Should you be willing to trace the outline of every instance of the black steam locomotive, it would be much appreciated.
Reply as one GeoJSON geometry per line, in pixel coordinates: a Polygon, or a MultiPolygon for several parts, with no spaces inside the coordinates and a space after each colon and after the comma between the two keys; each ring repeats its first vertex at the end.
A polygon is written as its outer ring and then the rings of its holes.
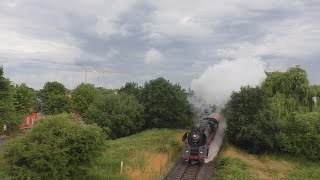
{"type": "Polygon", "coordinates": [[[208,155],[209,150],[209,146],[212,141],[213,140],[218,129],[218,122],[219,121],[214,118],[210,117],[205,117],[198,123],[193,127],[191,131],[185,133],[185,134],[182,139],[182,141],[186,143],[185,144],[183,150],[183,157],[184,159],[194,161],[194,160],[203,161],[208,155]]]}

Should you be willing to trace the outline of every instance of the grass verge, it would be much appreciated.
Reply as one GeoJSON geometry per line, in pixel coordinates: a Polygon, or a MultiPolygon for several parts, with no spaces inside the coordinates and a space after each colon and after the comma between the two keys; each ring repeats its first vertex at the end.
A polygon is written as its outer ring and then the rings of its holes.
{"type": "Polygon", "coordinates": [[[181,130],[154,129],[142,132],[138,134],[123,138],[107,141],[107,148],[90,169],[86,179],[125,179],[140,180],[155,179],[162,173],[166,171],[167,166],[181,149],[181,137],[185,131],[181,130]],[[123,172],[120,174],[120,164],[123,160],[123,172]]]}
{"type": "Polygon", "coordinates": [[[231,145],[226,144],[221,153],[215,173],[215,179],[222,179],[226,180],[237,179],[262,179],[266,180],[281,179],[294,179],[298,180],[311,179],[320,179],[320,163],[313,162],[303,159],[294,157],[290,157],[286,155],[263,155],[259,156],[251,155],[231,145]]]}

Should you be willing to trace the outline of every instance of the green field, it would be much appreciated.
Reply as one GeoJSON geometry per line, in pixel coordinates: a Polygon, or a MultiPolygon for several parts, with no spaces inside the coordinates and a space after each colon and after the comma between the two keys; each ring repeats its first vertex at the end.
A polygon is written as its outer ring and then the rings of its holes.
{"type": "Polygon", "coordinates": [[[244,151],[238,149],[232,145],[226,144],[223,148],[220,157],[219,157],[217,169],[215,171],[215,179],[228,180],[235,179],[244,180],[248,179],[252,180],[257,179],[264,179],[268,180],[275,179],[302,180],[316,180],[320,179],[320,163],[311,162],[307,160],[299,158],[294,157],[290,157],[286,155],[265,155],[257,156],[248,154],[244,151]]]}

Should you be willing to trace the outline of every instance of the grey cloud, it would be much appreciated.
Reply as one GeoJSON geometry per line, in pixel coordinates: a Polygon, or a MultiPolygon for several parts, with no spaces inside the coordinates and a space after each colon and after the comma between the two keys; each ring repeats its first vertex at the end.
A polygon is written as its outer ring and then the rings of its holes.
{"type": "MultiPolygon", "coordinates": [[[[117,87],[128,81],[136,81],[141,84],[146,80],[162,75],[187,87],[193,78],[197,77],[210,65],[218,63],[223,58],[218,55],[217,50],[229,49],[236,50],[246,42],[252,47],[264,47],[266,37],[273,35],[276,40],[278,33],[286,30],[284,26],[281,30],[274,29],[285,22],[296,21],[298,26],[311,25],[318,27],[320,23],[316,22],[320,15],[318,11],[320,4],[316,1],[300,1],[296,4],[286,1],[281,3],[265,1],[252,3],[246,1],[235,3],[227,1],[223,5],[218,2],[204,1],[194,4],[183,1],[180,9],[179,2],[174,2],[169,6],[163,1],[123,1],[119,2],[107,1],[93,1],[89,3],[76,1],[49,1],[33,0],[25,1],[19,0],[14,7],[8,7],[8,3],[0,2],[0,28],[12,32],[16,32],[32,39],[41,40],[58,44],[56,52],[37,57],[36,56],[19,58],[11,54],[0,54],[0,63],[5,65],[8,76],[16,79],[23,76],[38,77],[42,83],[57,75],[68,87],[72,88],[71,80],[65,81],[59,76],[77,73],[81,75],[83,65],[98,69],[108,69],[127,72],[125,74],[91,75],[90,80],[100,86],[117,87]],[[165,58],[164,63],[154,64],[145,64],[144,59],[146,52],[152,48],[157,49],[165,58]],[[106,19],[106,28],[101,32],[97,31],[96,27],[101,17],[106,19]],[[63,45],[74,48],[74,52],[68,57],[66,52],[60,53],[63,49],[63,45]],[[178,25],[178,20],[185,21],[186,26],[178,25]],[[45,73],[52,74],[47,76],[40,76],[45,73]]],[[[312,82],[320,82],[317,77],[320,64],[314,60],[319,58],[320,53],[312,52],[293,57],[286,53],[278,54],[273,50],[263,51],[263,53],[252,55],[257,56],[272,66],[288,66],[296,64],[300,64],[307,68],[312,82]]],[[[32,81],[32,85],[41,88],[41,84],[36,81],[32,81]]],[[[313,42],[312,48],[320,47],[317,43],[313,42]]],[[[77,78],[77,82],[84,80],[82,76],[77,78]]],[[[288,39],[283,39],[283,47],[288,39]]],[[[309,45],[311,42],[300,42],[309,45]]],[[[281,53],[283,50],[274,48],[281,53]]]]}

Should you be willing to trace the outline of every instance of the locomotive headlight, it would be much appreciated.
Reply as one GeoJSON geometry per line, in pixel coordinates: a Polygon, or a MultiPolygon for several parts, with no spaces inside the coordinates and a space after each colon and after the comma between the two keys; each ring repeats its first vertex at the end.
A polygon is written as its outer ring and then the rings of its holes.
{"type": "Polygon", "coordinates": [[[186,153],[189,153],[188,149],[187,151],[186,149],[186,153]]]}
{"type": "Polygon", "coordinates": [[[200,154],[203,154],[203,151],[200,151],[200,154]]]}

